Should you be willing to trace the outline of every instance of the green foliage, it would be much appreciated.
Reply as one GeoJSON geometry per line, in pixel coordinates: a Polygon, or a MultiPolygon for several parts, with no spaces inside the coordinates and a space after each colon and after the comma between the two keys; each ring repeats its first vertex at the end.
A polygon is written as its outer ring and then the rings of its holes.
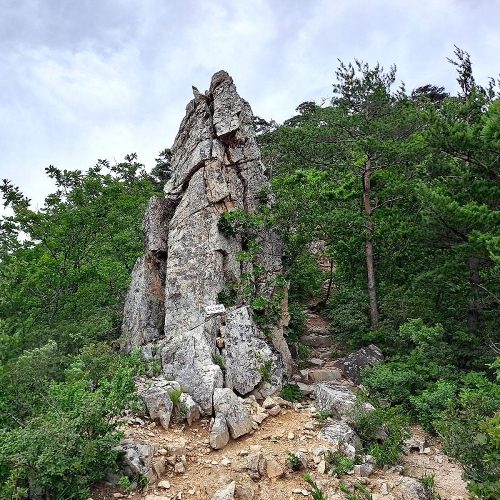
{"type": "Polygon", "coordinates": [[[465,471],[465,476],[469,481],[468,488],[474,497],[488,500],[498,498],[500,494],[500,414],[497,410],[500,406],[500,386],[490,381],[483,375],[476,373],[472,373],[464,378],[457,404],[447,409],[433,425],[445,442],[445,452],[460,461],[465,471]]]}
{"type": "Polygon", "coordinates": [[[298,471],[301,468],[302,464],[299,457],[294,453],[290,452],[288,454],[288,462],[290,466],[294,471],[298,471]]]}
{"type": "Polygon", "coordinates": [[[272,373],[272,362],[271,360],[267,360],[260,365],[258,369],[262,377],[262,380],[265,382],[271,383],[272,373]]]}
{"type": "Polygon", "coordinates": [[[128,476],[121,476],[118,482],[118,485],[127,493],[129,493],[131,489],[131,482],[128,476]]]}
{"type": "Polygon", "coordinates": [[[330,466],[330,470],[339,477],[344,475],[353,470],[354,465],[354,461],[353,461],[340,452],[336,452],[332,453],[329,453],[326,458],[330,466]]]}
{"type": "Polygon", "coordinates": [[[85,378],[85,370],[80,370],[80,378],[76,377],[78,369],[74,367],[71,371],[71,380],[49,383],[44,393],[39,395],[44,403],[40,406],[33,403],[30,415],[24,415],[24,422],[14,419],[18,426],[2,429],[0,443],[0,480],[4,485],[0,491],[3,498],[13,498],[18,488],[34,491],[39,489],[48,497],[56,499],[85,499],[88,495],[88,485],[103,478],[108,468],[113,468],[120,454],[112,448],[120,441],[122,435],[117,429],[118,423],[113,418],[132,400],[135,389],[132,379],[132,370],[123,363],[112,378],[98,380],[98,388],[92,387],[91,381],[85,378]]]}
{"type": "Polygon", "coordinates": [[[314,500],[327,500],[327,499],[323,494],[312,477],[309,473],[305,473],[304,478],[309,485],[311,486],[312,490],[311,494],[314,500]]]}
{"type": "Polygon", "coordinates": [[[355,484],[355,489],[359,491],[359,493],[353,492],[348,489],[343,482],[339,482],[339,487],[347,496],[347,500],[373,500],[372,496],[366,488],[362,484],[358,483],[355,484]]]}
{"type": "Polygon", "coordinates": [[[89,485],[104,477],[107,469],[114,468],[120,453],[113,449],[120,439],[117,417],[124,408],[138,407],[132,377],[145,367],[139,355],[119,356],[110,345],[120,335],[121,309],[134,263],[142,248],[141,220],[150,196],[157,193],[155,184],[132,153],[116,166],[102,160],[87,172],[60,170],[50,165],[45,171],[56,184],[56,191],[47,197],[42,209],[31,209],[29,200],[6,179],[0,187],[6,206],[10,207],[12,215],[2,219],[0,228],[0,442],[0,496],[6,499],[40,495],[55,499],[87,498],[89,485]]]}
{"type": "Polygon", "coordinates": [[[326,421],[328,419],[332,417],[332,413],[331,410],[326,409],[324,410],[316,410],[314,417],[318,419],[320,423],[322,423],[326,421]]]}
{"type": "Polygon", "coordinates": [[[428,500],[441,500],[441,498],[439,494],[435,491],[435,476],[434,474],[430,475],[425,474],[420,480],[421,483],[424,487],[426,491],[428,500]]]}
{"type": "Polygon", "coordinates": [[[226,368],[225,366],[224,359],[220,354],[214,353],[213,352],[212,357],[213,362],[219,366],[224,373],[226,368]]]}
{"type": "Polygon", "coordinates": [[[301,335],[305,333],[306,327],[306,320],[307,316],[305,313],[305,309],[297,302],[289,302],[288,306],[288,310],[290,317],[289,323],[286,329],[287,337],[288,342],[296,342],[300,340],[301,335]]]}
{"type": "Polygon", "coordinates": [[[403,447],[404,440],[410,437],[409,422],[408,415],[399,407],[381,407],[377,408],[373,411],[365,411],[360,404],[357,409],[354,416],[353,428],[361,439],[363,446],[367,453],[374,457],[378,466],[389,465],[393,465],[397,463],[403,447]],[[382,438],[383,434],[387,435],[382,438]]]}
{"type": "Polygon", "coordinates": [[[440,380],[428,388],[424,390],[417,396],[410,396],[409,401],[416,419],[418,420],[426,431],[432,433],[436,433],[432,423],[439,419],[443,412],[454,405],[457,391],[457,386],[452,383],[440,380]]]}
{"type": "MultiPolygon", "coordinates": [[[[421,319],[415,319],[400,326],[398,335],[394,336],[394,345],[399,346],[403,353],[404,347],[412,349],[404,354],[392,357],[392,361],[367,368],[362,372],[363,382],[373,395],[387,399],[394,404],[401,404],[412,410],[414,416],[426,419],[425,425],[429,428],[430,421],[424,415],[428,414],[430,410],[425,410],[425,406],[432,398],[432,393],[438,391],[441,396],[452,394],[452,386],[446,385],[434,386],[439,381],[457,381],[456,368],[452,365],[453,358],[449,345],[443,340],[443,328],[440,324],[433,327],[426,327],[421,319]],[[423,391],[428,391],[419,398],[423,391]]],[[[441,408],[446,404],[446,400],[440,402],[441,408]]]]}
{"type": "Polygon", "coordinates": [[[174,405],[174,406],[179,405],[181,396],[184,392],[185,391],[181,388],[176,389],[172,388],[167,390],[169,397],[174,405]]]}
{"type": "Polygon", "coordinates": [[[299,366],[305,365],[311,355],[312,349],[311,347],[306,345],[299,342],[298,344],[297,342],[297,357],[299,366]]]}
{"type": "Polygon", "coordinates": [[[285,384],[282,389],[280,393],[280,396],[284,399],[291,402],[296,402],[301,400],[303,396],[302,393],[299,388],[296,384],[285,384]]]}
{"type": "Polygon", "coordinates": [[[308,251],[304,251],[295,259],[290,268],[289,273],[293,278],[291,282],[290,291],[290,296],[291,300],[298,301],[304,300],[308,298],[320,295],[324,277],[322,272],[318,265],[316,257],[308,251]]]}

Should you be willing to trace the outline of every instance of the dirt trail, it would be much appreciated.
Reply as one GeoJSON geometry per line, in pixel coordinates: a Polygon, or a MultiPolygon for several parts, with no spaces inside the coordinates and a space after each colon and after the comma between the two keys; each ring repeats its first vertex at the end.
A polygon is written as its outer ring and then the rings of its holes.
{"type": "MultiPolygon", "coordinates": [[[[235,480],[237,484],[235,498],[245,500],[297,500],[301,498],[311,498],[311,488],[303,478],[304,472],[310,472],[329,500],[339,500],[347,498],[338,488],[339,479],[323,472],[320,458],[313,453],[320,445],[332,446],[317,438],[318,432],[324,424],[314,417],[315,412],[313,395],[292,407],[282,407],[280,414],[267,417],[251,434],[229,442],[223,450],[212,450],[209,445],[210,418],[206,418],[194,423],[191,429],[185,425],[173,424],[167,431],[147,419],[130,418],[124,429],[126,437],[155,445],[157,463],[166,464],[159,481],[146,487],[144,491],[127,494],[120,487],[101,484],[92,491],[91,498],[95,500],[109,500],[113,498],[122,498],[156,500],[178,499],[209,500],[216,490],[235,480]],[[267,467],[259,473],[249,471],[249,461],[259,450],[267,462],[267,467]],[[291,469],[289,462],[289,453],[304,455],[304,465],[298,472],[291,469]],[[179,455],[184,455],[176,472],[175,467],[179,460],[168,462],[167,450],[173,447],[179,449],[179,455]]],[[[347,485],[360,482],[370,491],[374,500],[398,500],[402,497],[399,485],[403,475],[419,479],[429,475],[434,477],[436,493],[440,495],[442,500],[469,499],[465,484],[461,477],[462,469],[444,455],[437,440],[430,438],[419,426],[412,426],[413,441],[421,444],[420,450],[414,449],[407,455],[401,456],[401,466],[384,470],[376,468],[369,477],[356,477],[351,473],[340,479],[347,485]]],[[[318,337],[323,342],[328,330],[328,320],[318,314],[310,314],[307,323],[307,334],[314,344],[318,337]]],[[[330,359],[332,344],[312,346],[312,356],[315,363],[309,368],[333,369],[335,360],[330,359]]],[[[312,383],[304,379],[304,371],[296,370],[295,378],[307,384],[312,383]]]]}

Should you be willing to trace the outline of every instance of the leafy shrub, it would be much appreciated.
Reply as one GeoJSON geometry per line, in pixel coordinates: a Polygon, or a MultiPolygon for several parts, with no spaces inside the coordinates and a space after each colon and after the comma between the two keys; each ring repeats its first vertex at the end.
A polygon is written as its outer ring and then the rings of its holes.
{"type": "Polygon", "coordinates": [[[300,301],[312,297],[320,295],[324,277],[322,272],[317,262],[317,258],[309,252],[305,252],[298,256],[291,267],[289,272],[290,280],[290,290],[289,290],[291,302],[296,301],[300,301]]]}
{"type": "MultiPolygon", "coordinates": [[[[116,417],[135,397],[135,388],[132,378],[135,369],[127,360],[100,346],[95,346],[83,351],[64,372],[64,381],[47,381],[44,371],[38,375],[41,383],[37,385],[36,399],[25,400],[24,412],[16,414],[16,407],[11,404],[16,387],[2,385],[5,397],[1,402],[2,413],[16,417],[0,431],[0,496],[7,499],[19,497],[23,491],[32,495],[37,491],[49,498],[60,499],[87,499],[88,485],[103,478],[107,470],[115,465],[120,453],[113,449],[121,438],[116,417]]],[[[28,387],[27,383],[33,383],[29,370],[16,371],[25,364],[21,357],[12,369],[17,373],[19,387],[28,387]]],[[[44,351],[37,350],[40,362],[32,364],[40,368],[44,351]]],[[[47,353],[56,352],[57,346],[53,345],[46,348],[47,353]]],[[[5,376],[13,375],[10,370],[5,376]]]]}
{"type": "Polygon", "coordinates": [[[296,402],[301,400],[303,396],[301,391],[297,385],[295,384],[288,384],[284,385],[280,394],[281,397],[286,400],[292,402],[296,402]]]}
{"type": "Polygon", "coordinates": [[[410,437],[409,422],[409,416],[399,407],[380,407],[372,411],[363,410],[360,405],[354,413],[353,428],[361,439],[363,446],[367,453],[373,456],[379,466],[396,464],[403,447],[404,440],[410,437]],[[381,434],[386,434],[385,439],[382,439],[381,434]]]}
{"type": "Polygon", "coordinates": [[[411,396],[409,398],[414,416],[427,432],[435,433],[433,422],[440,418],[441,413],[452,406],[455,400],[457,389],[456,385],[445,381],[439,381],[416,396],[411,396]]]}
{"type": "MultiPolygon", "coordinates": [[[[442,339],[443,331],[442,326],[426,327],[421,319],[409,321],[400,327],[398,334],[395,336],[397,345],[409,345],[413,347],[410,351],[403,355],[394,356],[387,363],[365,368],[362,372],[363,383],[369,390],[372,395],[388,399],[392,404],[400,404],[413,411],[414,416],[423,411],[423,399],[428,399],[437,381],[448,381],[452,383],[458,381],[457,370],[452,366],[450,349],[442,339]],[[414,402],[420,404],[420,411],[413,407],[411,398],[419,395],[428,388],[430,392],[423,397],[422,401],[414,400],[414,402]]],[[[442,395],[446,386],[441,386],[440,390],[442,395]]]]}
{"type": "Polygon", "coordinates": [[[459,461],[465,469],[465,478],[469,481],[468,488],[475,498],[491,500],[500,498],[500,414],[498,410],[500,406],[500,385],[489,380],[481,373],[469,373],[463,380],[464,385],[459,394],[458,403],[444,412],[439,420],[434,423],[435,428],[443,439],[445,452],[459,461]]]}
{"type": "Polygon", "coordinates": [[[299,470],[301,468],[302,464],[300,459],[295,453],[289,452],[288,455],[288,462],[291,468],[295,471],[299,470]]]}
{"type": "Polygon", "coordinates": [[[298,365],[301,366],[305,365],[307,361],[310,357],[311,355],[312,349],[310,346],[303,344],[299,342],[297,345],[297,357],[298,365]]]}
{"type": "Polygon", "coordinates": [[[305,333],[306,327],[306,320],[307,316],[305,313],[305,309],[297,302],[289,302],[288,307],[288,311],[290,315],[290,319],[289,323],[287,327],[287,340],[290,342],[295,342],[299,341],[300,337],[305,333]]]}
{"type": "Polygon", "coordinates": [[[368,300],[366,291],[352,287],[346,287],[337,291],[328,306],[327,314],[331,321],[331,330],[337,339],[344,341],[348,344],[350,348],[357,348],[361,346],[363,335],[369,330],[368,325],[367,305],[368,300]]]}
{"type": "Polygon", "coordinates": [[[346,474],[353,469],[354,465],[354,461],[353,461],[340,452],[335,452],[333,453],[329,453],[326,458],[331,467],[331,471],[338,476],[342,476],[346,474]]]}

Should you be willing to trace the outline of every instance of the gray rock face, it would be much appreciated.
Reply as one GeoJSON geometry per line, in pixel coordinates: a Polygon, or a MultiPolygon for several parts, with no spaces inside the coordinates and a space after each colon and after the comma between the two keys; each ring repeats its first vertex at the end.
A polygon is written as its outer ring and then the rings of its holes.
{"type": "Polygon", "coordinates": [[[125,452],[122,458],[122,468],[121,466],[122,475],[126,475],[131,477],[139,475],[147,477],[151,481],[157,480],[152,467],[153,463],[153,457],[157,449],[149,444],[144,442],[135,442],[130,439],[123,439],[115,449],[125,452]]]}
{"type": "MultiPolygon", "coordinates": [[[[327,383],[318,383],[315,388],[315,394],[317,407],[321,410],[330,410],[333,414],[339,418],[342,418],[348,421],[351,420],[354,409],[355,411],[357,400],[355,394],[347,387],[341,384],[327,383]]],[[[370,403],[361,403],[358,408],[363,411],[372,411],[375,409],[370,403]]]]}
{"type": "Polygon", "coordinates": [[[209,436],[210,442],[210,446],[214,449],[223,449],[228,443],[230,438],[225,416],[221,413],[217,414],[209,436]]]}
{"type": "Polygon", "coordinates": [[[362,348],[356,352],[348,356],[344,361],[342,368],[344,375],[358,385],[362,383],[360,372],[361,369],[367,366],[373,366],[384,361],[384,357],[382,351],[375,345],[372,344],[367,347],[362,348]]]}
{"type": "Polygon", "coordinates": [[[166,389],[162,387],[154,386],[144,390],[140,394],[145,404],[151,419],[159,422],[164,429],[168,429],[173,408],[173,404],[166,389]]]}
{"type": "Polygon", "coordinates": [[[230,433],[232,438],[235,439],[245,434],[249,433],[252,429],[252,422],[245,408],[241,399],[236,396],[232,390],[228,388],[222,389],[215,389],[213,396],[213,403],[216,416],[220,414],[224,416],[230,433]]]}
{"type": "Polygon", "coordinates": [[[345,421],[335,421],[326,425],[318,434],[318,438],[329,442],[336,445],[340,442],[353,446],[357,450],[361,450],[361,441],[359,437],[351,427],[345,421]]]}
{"type": "Polygon", "coordinates": [[[132,274],[132,280],[125,303],[122,328],[122,342],[126,350],[143,346],[164,336],[163,329],[165,309],[164,305],[165,299],[165,266],[167,251],[168,222],[174,213],[176,202],[158,197],[151,197],[143,222],[143,230],[145,234],[145,251],[143,256],[137,259],[132,274]]]}
{"type": "Polygon", "coordinates": [[[255,213],[259,206],[258,193],[269,187],[254,133],[250,105],[238,95],[230,75],[222,71],[214,75],[207,95],[198,94],[188,105],[172,150],[172,176],[165,187],[165,199],[153,198],[143,223],[146,239],[145,255],[137,261],[124,312],[123,343],[126,349],[153,345],[158,348],[163,374],[178,381],[208,415],[212,412],[212,396],[215,388],[229,387],[243,396],[253,391],[263,397],[280,390],[283,377],[291,375],[291,356],[283,336],[283,326],[287,323],[286,294],[282,302],[282,318],[270,328],[271,334],[268,339],[254,322],[248,305],[252,297],[237,296],[237,308],[226,315],[208,316],[204,307],[219,303],[218,296],[231,282],[235,287],[241,282],[243,273],[251,276],[255,265],[261,266],[265,271],[253,279],[254,295],[269,300],[281,291],[274,283],[281,270],[281,243],[276,234],[268,228],[256,230],[252,237],[262,248],[250,262],[237,259],[238,253],[247,249],[247,238],[238,233],[230,234],[220,232],[219,223],[223,214],[234,209],[255,213]],[[271,376],[263,376],[256,353],[264,363],[271,362],[271,376]],[[227,368],[226,377],[214,360],[217,355],[222,357],[227,368]]]}
{"type": "Polygon", "coordinates": [[[226,370],[225,385],[240,394],[249,394],[262,381],[268,382],[266,396],[279,391],[282,387],[282,381],[285,374],[283,360],[266,341],[264,336],[256,327],[252,320],[248,307],[244,306],[228,313],[226,317],[225,346],[226,351],[225,364],[226,370]]]}
{"type": "Polygon", "coordinates": [[[186,419],[189,427],[192,425],[193,421],[200,419],[201,413],[201,408],[193,399],[189,394],[183,393],[180,397],[180,403],[185,406],[186,410],[186,419]]]}
{"type": "Polygon", "coordinates": [[[211,500],[233,500],[234,498],[236,483],[237,482],[233,481],[232,482],[223,488],[220,489],[216,491],[214,495],[212,496],[211,500]]]}
{"type": "Polygon", "coordinates": [[[402,477],[399,484],[402,500],[427,500],[428,496],[427,492],[423,484],[419,481],[413,478],[407,477],[402,477]]]}

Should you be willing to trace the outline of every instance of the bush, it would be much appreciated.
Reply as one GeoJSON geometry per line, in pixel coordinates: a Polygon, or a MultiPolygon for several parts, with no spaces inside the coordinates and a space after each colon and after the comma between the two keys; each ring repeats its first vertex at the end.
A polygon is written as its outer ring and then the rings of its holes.
{"type": "Polygon", "coordinates": [[[457,389],[456,385],[445,381],[438,381],[429,388],[425,390],[418,396],[410,396],[410,401],[412,408],[413,414],[417,420],[427,432],[436,433],[432,423],[440,418],[441,413],[454,405],[457,389]]]}
{"type": "Polygon", "coordinates": [[[306,327],[306,320],[307,316],[305,313],[305,309],[297,302],[289,302],[288,307],[288,311],[290,315],[290,320],[288,325],[286,329],[287,333],[287,340],[290,342],[295,342],[299,341],[300,337],[305,333],[306,327]]]}
{"type": "Polygon", "coordinates": [[[287,384],[285,385],[284,385],[282,390],[280,394],[281,397],[286,400],[292,402],[300,401],[301,400],[303,396],[301,391],[297,385],[295,384],[287,384]]]}
{"type": "Polygon", "coordinates": [[[291,302],[304,300],[310,297],[319,296],[321,292],[324,276],[318,265],[316,257],[309,252],[305,252],[297,257],[290,269],[289,275],[290,277],[290,289],[289,291],[291,302]]]}
{"type": "Polygon", "coordinates": [[[464,386],[460,392],[457,404],[444,412],[434,426],[443,439],[445,452],[460,462],[465,469],[465,478],[469,481],[468,488],[475,498],[490,500],[500,498],[500,411],[500,386],[496,383],[490,381],[481,373],[472,373],[465,376],[463,382],[464,386]]]}
{"type": "Polygon", "coordinates": [[[409,422],[409,417],[401,407],[381,407],[377,408],[373,411],[365,411],[359,405],[354,414],[353,428],[362,441],[363,447],[366,452],[374,457],[378,466],[389,465],[395,465],[398,461],[399,455],[403,448],[404,440],[410,437],[409,422]],[[387,436],[384,440],[380,437],[384,432],[387,436]]]}
{"type": "MultiPolygon", "coordinates": [[[[93,364],[83,356],[74,361],[64,373],[67,380],[41,384],[36,394],[37,400],[26,401],[26,411],[17,417],[10,405],[11,398],[2,399],[2,411],[15,417],[11,423],[0,430],[0,497],[10,500],[28,495],[33,496],[38,492],[46,498],[76,500],[87,498],[89,485],[105,476],[107,470],[115,465],[120,453],[112,448],[120,441],[122,434],[117,430],[118,424],[115,417],[135,398],[135,388],[132,378],[134,370],[124,358],[118,365],[116,358],[109,368],[116,370],[112,377],[107,372],[103,378],[97,378],[96,373],[103,367],[95,357],[93,364]]],[[[15,387],[8,386],[3,389],[8,394],[9,390],[15,391],[15,387]]],[[[27,382],[21,378],[18,382],[22,387],[27,382]]],[[[30,376],[29,372],[19,372],[20,375],[30,376]]],[[[42,372],[39,379],[44,380],[42,372]]]]}

